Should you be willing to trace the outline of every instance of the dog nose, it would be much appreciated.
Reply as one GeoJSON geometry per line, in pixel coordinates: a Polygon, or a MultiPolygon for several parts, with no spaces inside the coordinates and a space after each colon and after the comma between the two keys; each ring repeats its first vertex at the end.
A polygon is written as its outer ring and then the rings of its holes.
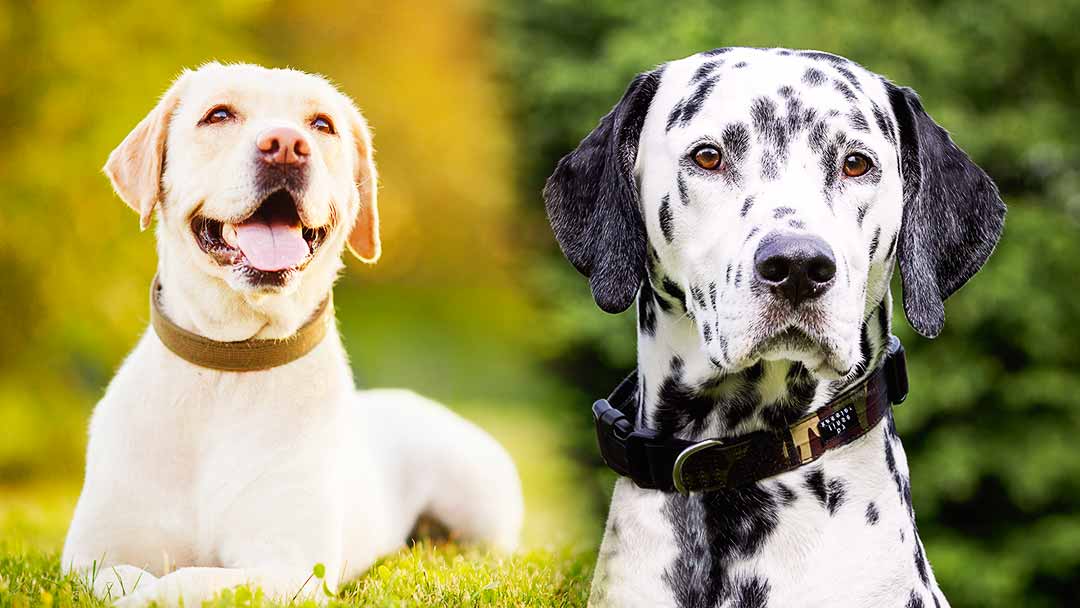
{"type": "Polygon", "coordinates": [[[755,271],[760,280],[769,286],[773,293],[785,299],[794,307],[818,297],[828,290],[836,272],[835,258],[829,245],[819,237],[806,235],[782,234],[772,234],[763,239],[755,254],[755,271]]]}
{"type": "Polygon", "coordinates": [[[310,154],[309,142],[303,133],[296,129],[288,127],[275,127],[262,132],[257,139],[257,147],[263,160],[272,164],[295,165],[303,164],[308,158],[310,154]]]}

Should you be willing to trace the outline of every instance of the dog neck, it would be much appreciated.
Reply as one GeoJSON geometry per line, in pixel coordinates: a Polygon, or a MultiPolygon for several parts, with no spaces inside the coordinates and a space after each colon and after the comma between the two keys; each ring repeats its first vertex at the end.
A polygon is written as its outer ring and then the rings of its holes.
{"type": "Polygon", "coordinates": [[[173,323],[186,330],[215,341],[230,342],[252,339],[282,339],[291,336],[315,313],[331,292],[337,271],[313,274],[310,269],[297,279],[303,282],[284,292],[263,294],[255,292],[243,293],[235,290],[223,280],[192,269],[193,263],[188,260],[173,261],[173,256],[161,255],[158,272],[161,288],[161,305],[163,311],[173,323]]]}
{"type": "Polygon", "coordinates": [[[683,298],[668,292],[650,276],[638,295],[638,340],[639,406],[636,416],[636,426],[688,440],[737,436],[760,430],[780,430],[827,403],[831,398],[863,379],[883,362],[890,333],[891,295],[886,291],[881,302],[869,307],[861,329],[861,361],[850,374],[838,380],[827,380],[817,377],[799,362],[785,360],[759,361],[745,369],[733,372],[716,367],[702,347],[695,321],[687,312],[683,298]]]}

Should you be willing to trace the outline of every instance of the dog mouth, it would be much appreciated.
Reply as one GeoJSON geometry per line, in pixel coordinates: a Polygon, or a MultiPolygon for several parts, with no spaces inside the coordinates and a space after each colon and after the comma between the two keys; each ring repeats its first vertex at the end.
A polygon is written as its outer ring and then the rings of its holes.
{"type": "Polygon", "coordinates": [[[303,269],[322,245],[328,232],[328,226],[314,227],[305,226],[299,216],[295,198],[286,190],[280,189],[269,194],[252,214],[238,222],[232,223],[199,216],[192,219],[191,226],[195,239],[202,251],[220,265],[234,267],[258,284],[281,285],[294,273],[303,269]]]}
{"type": "Polygon", "coordinates": [[[779,359],[800,361],[813,372],[825,377],[834,379],[845,375],[851,371],[851,364],[846,360],[839,345],[830,339],[798,326],[790,326],[775,333],[761,341],[752,349],[751,358],[768,360],[779,359]]]}

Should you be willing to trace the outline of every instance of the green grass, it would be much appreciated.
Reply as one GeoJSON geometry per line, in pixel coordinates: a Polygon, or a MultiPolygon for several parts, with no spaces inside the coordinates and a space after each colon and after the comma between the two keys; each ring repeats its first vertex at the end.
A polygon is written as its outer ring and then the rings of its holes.
{"type": "MultiPolygon", "coordinates": [[[[358,606],[403,607],[407,606],[576,607],[585,605],[594,555],[588,551],[535,549],[504,558],[494,557],[474,549],[418,544],[380,562],[363,577],[343,587],[339,594],[328,602],[330,606],[358,606]]],[[[75,578],[61,574],[57,554],[4,548],[0,560],[0,606],[16,608],[23,606],[106,606],[104,602],[92,597],[83,584],[75,578]]],[[[240,587],[224,591],[214,600],[203,604],[217,608],[279,606],[284,604],[267,599],[258,588],[240,587]]],[[[314,601],[292,603],[298,606],[314,606],[314,601]]]]}
{"type": "MultiPolygon", "coordinates": [[[[600,529],[588,492],[581,491],[581,471],[568,456],[559,422],[535,407],[509,403],[464,403],[454,408],[487,429],[511,451],[523,480],[527,511],[522,550],[511,556],[494,556],[479,549],[421,543],[382,560],[359,580],[344,585],[330,606],[396,607],[413,606],[573,607],[585,605],[600,529]]],[[[58,562],[64,534],[79,490],[78,480],[38,481],[0,486],[0,608],[39,606],[103,606],[78,581],[63,575],[58,562]]],[[[208,605],[225,608],[234,607],[277,606],[257,590],[242,588],[227,591],[208,605]]]]}

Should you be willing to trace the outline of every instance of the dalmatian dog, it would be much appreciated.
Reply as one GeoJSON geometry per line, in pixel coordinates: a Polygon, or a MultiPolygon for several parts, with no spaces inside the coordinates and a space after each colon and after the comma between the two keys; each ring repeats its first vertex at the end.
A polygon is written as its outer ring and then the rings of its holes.
{"type": "MultiPolygon", "coordinates": [[[[899,264],[906,317],[917,332],[932,339],[944,328],[944,302],[981,268],[1000,238],[1006,210],[995,185],[927,114],[917,94],[840,57],[824,52],[777,49],[721,48],[668,63],[635,77],[618,104],[557,167],[543,192],[550,221],[565,256],[588,279],[596,303],[607,312],[622,312],[637,300],[639,393],[631,416],[639,427],[686,440],[736,437],[755,431],[779,430],[817,409],[880,365],[889,339],[892,307],[890,278],[899,264]]],[[[641,488],[625,477],[616,483],[592,587],[592,606],[754,607],[773,606],[948,606],[927,560],[915,523],[907,462],[890,413],[865,435],[805,466],[741,487],[686,495],[641,488]]]]}

